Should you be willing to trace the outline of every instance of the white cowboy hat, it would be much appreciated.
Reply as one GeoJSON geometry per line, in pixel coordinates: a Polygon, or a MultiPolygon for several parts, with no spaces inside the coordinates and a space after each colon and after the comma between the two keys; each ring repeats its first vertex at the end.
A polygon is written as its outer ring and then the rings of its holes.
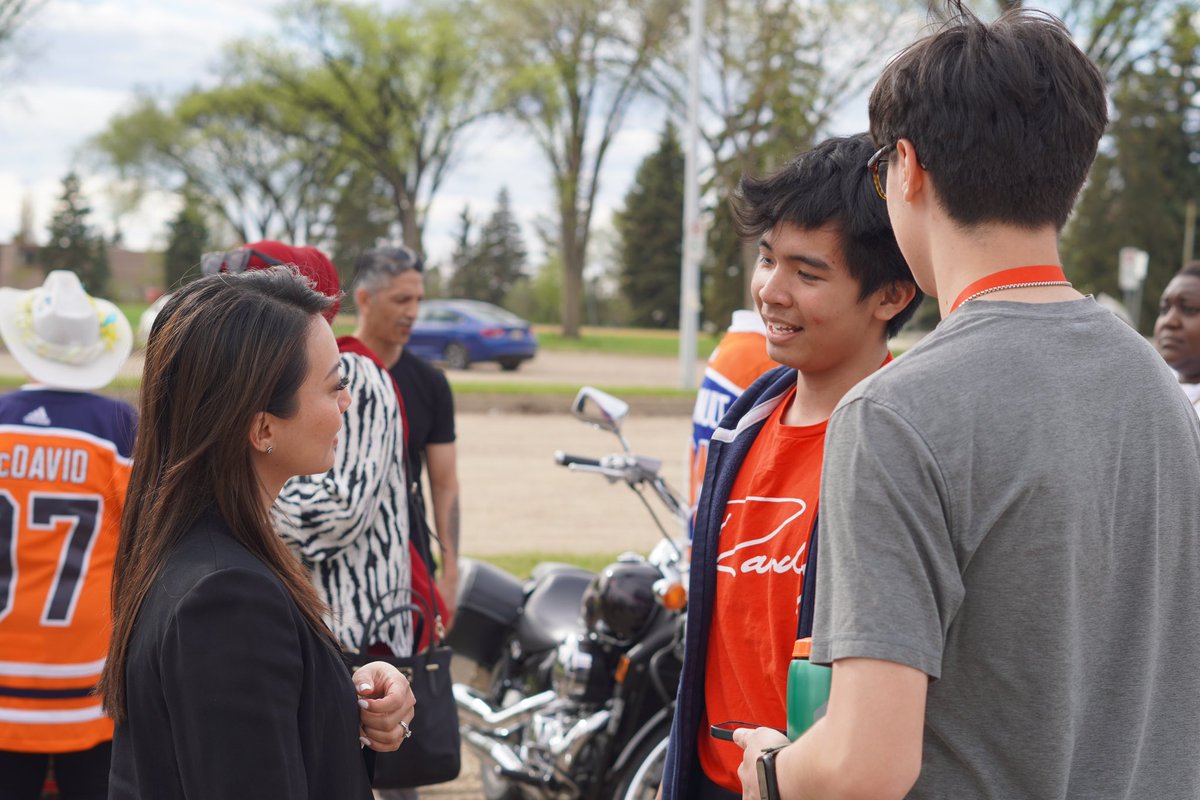
{"type": "Polygon", "coordinates": [[[49,273],[42,287],[26,291],[0,287],[0,336],[15,359],[34,380],[51,387],[75,390],[99,389],[111,382],[130,353],[132,346],[132,330],[123,313],[113,303],[86,295],[76,273],[58,270],[49,273]]]}

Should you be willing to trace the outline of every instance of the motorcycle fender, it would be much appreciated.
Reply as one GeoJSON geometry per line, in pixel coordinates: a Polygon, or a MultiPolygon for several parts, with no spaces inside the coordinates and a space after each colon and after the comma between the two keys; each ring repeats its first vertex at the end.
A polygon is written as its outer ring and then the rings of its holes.
{"type": "Polygon", "coordinates": [[[631,737],[610,769],[610,774],[620,774],[634,754],[642,744],[665,724],[669,727],[674,713],[675,704],[673,703],[656,713],[631,737]]]}

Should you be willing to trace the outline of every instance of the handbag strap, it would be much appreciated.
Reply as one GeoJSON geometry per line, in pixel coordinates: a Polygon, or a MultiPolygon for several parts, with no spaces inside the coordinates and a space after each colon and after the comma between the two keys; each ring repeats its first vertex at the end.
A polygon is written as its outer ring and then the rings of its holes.
{"type": "MultiPolygon", "coordinates": [[[[376,636],[388,622],[404,613],[418,614],[423,625],[430,626],[430,650],[439,647],[443,641],[436,624],[431,625],[431,621],[436,619],[436,614],[430,601],[410,589],[409,594],[415,600],[426,601],[422,604],[412,602],[400,604],[392,607],[386,612],[382,610],[383,604],[382,600],[372,602],[372,612],[365,625],[363,635],[359,647],[359,652],[365,654],[376,636]]],[[[393,596],[405,590],[396,590],[393,596]]]]}
{"type": "Polygon", "coordinates": [[[813,630],[816,582],[818,531],[818,514],[815,514],[808,544],[798,617],[797,640],[811,637],[813,630]]]}

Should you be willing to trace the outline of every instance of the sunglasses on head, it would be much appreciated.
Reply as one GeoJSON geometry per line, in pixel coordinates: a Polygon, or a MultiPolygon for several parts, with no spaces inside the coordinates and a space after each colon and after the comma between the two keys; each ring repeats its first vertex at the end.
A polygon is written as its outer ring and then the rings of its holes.
{"type": "Polygon", "coordinates": [[[221,251],[206,253],[201,258],[201,273],[206,276],[218,274],[222,272],[237,274],[247,271],[250,259],[256,256],[268,265],[274,266],[286,263],[251,248],[242,248],[237,250],[225,252],[221,251]]]}

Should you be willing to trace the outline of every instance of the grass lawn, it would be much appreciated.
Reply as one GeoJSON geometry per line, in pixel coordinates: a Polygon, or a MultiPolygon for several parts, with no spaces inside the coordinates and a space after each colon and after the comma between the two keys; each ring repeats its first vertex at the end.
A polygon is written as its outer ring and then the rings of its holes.
{"type": "Polygon", "coordinates": [[[129,321],[135,333],[142,313],[151,305],[147,303],[118,303],[117,306],[124,314],[129,321]]]}
{"type": "MultiPolygon", "coordinates": [[[[578,339],[563,338],[558,325],[536,324],[534,328],[540,347],[548,350],[673,357],[678,355],[678,331],[669,330],[584,326],[578,339]]],[[[119,307],[136,331],[141,315],[148,307],[148,303],[120,303],[119,307]]],[[[718,343],[720,336],[701,333],[697,339],[697,356],[706,360],[718,343]]],[[[340,314],[335,319],[333,327],[336,336],[350,335],[355,327],[354,315],[340,314]]]]}
{"type": "MultiPolygon", "coordinates": [[[[550,350],[596,352],[619,354],[673,357],[679,354],[679,331],[669,330],[622,328],[584,327],[578,339],[564,339],[557,325],[534,325],[540,347],[550,350]]],[[[701,333],[697,339],[697,356],[706,359],[719,342],[719,336],[701,333]]]]}
{"type": "MultiPolygon", "coordinates": [[[[456,381],[453,372],[447,374],[455,394],[538,395],[554,396],[559,395],[573,397],[579,390],[579,384],[557,383],[516,383],[463,380],[456,381]]],[[[604,391],[622,397],[694,397],[695,390],[668,387],[649,386],[596,386],[604,391]]]]}
{"type": "Polygon", "coordinates": [[[527,578],[536,564],[544,562],[555,562],[571,564],[596,572],[615,561],[619,553],[570,553],[539,551],[521,553],[495,554],[484,556],[463,554],[467,557],[494,565],[521,579],[527,578]]]}

